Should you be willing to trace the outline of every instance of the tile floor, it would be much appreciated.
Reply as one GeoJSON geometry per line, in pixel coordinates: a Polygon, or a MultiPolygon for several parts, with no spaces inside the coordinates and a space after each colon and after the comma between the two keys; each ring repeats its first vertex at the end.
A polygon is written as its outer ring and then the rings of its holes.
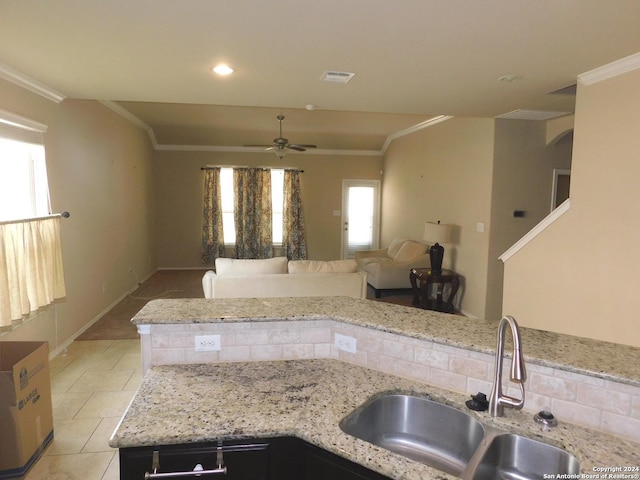
{"type": "Polygon", "coordinates": [[[141,360],[139,340],[93,340],[73,342],[67,350],[53,359],[50,363],[54,425],[54,439],[42,456],[26,476],[26,480],[119,480],[119,466],[117,450],[109,447],[108,441],[141,381],[141,360]]]}

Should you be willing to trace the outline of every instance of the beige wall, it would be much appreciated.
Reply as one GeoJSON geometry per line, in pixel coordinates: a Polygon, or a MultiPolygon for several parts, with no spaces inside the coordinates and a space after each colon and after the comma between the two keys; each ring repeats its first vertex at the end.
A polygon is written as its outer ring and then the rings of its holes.
{"type": "Polygon", "coordinates": [[[3,336],[1,340],[48,340],[52,351],[70,341],[84,328],[155,270],[155,252],[153,232],[153,181],[150,144],[144,132],[96,101],[67,100],[56,104],[0,79],[0,108],[46,124],[49,130],[44,137],[52,207],[54,212],[70,211],[72,217],[62,220],[61,231],[67,297],[26,324],[3,336]]]}
{"type": "Polygon", "coordinates": [[[498,258],[517,241],[549,214],[551,206],[552,179],[554,168],[569,169],[571,165],[572,136],[568,135],[555,143],[548,145],[546,140],[547,128],[546,122],[538,121],[512,120],[496,119],[495,144],[492,194],[491,205],[491,225],[488,263],[486,319],[499,319],[502,314],[503,264],[498,258]],[[524,210],[526,215],[520,219],[513,216],[514,210],[524,210]]]}
{"type": "Polygon", "coordinates": [[[639,308],[637,301],[639,283],[637,271],[640,264],[640,226],[640,194],[638,188],[640,173],[640,87],[640,69],[587,86],[579,83],[576,108],[570,210],[505,263],[504,310],[513,313],[522,325],[530,327],[636,346],[640,346],[639,308]]]}
{"type": "Polygon", "coordinates": [[[456,298],[465,314],[480,318],[485,316],[487,280],[487,261],[489,244],[495,125],[494,119],[454,118],[393,141],[385,156],[382,195],[381,245],[386,246],[395,236],[421,240],[425,221],[439,221],[454,225],[452,245],[445,245],[444,266],[452,268],[463,277],[461,293],[456,298]],[[476,229],[477,222],[485,223],[485,233],[478,233],[476,229]]]}
{"type": "Polygon", "coordinates": [[[333,215],[333,211],[342,209],[342,179],[379,179],[382,166],[382,156],[348,156],[303,154],[291,154],[281,161],[272,153],[237,153],[158,151],[154,155],[156,182],[158,260],[159,268],[206,268],[201,259],[202,211],[203,205],[203,174],[200,168],[209,165],[234,165],[284,167],[296,167],[302,169],[301,182],[309,258],[320,260],[339,259],[341,252],[341,218],[333,215]]]}

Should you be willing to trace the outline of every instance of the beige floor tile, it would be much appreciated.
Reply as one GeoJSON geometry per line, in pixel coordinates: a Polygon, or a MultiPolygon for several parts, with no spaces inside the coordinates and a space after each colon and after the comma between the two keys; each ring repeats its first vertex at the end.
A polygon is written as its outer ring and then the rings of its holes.
{"type": "Polygon", "coordinates": [[[75,417],[80,410],[87,402],[91,396],[91,392],[78,392],[76,393],[52,393],[52,401],[54,421],[58,419],[70,419],[75,417]]]}
{"type": "Polygon", "coordinates": [[[51,375],[55,375],[65,369],[76,357],[76,355],[64,355],[60,354],[62,355],[58,355],[51,360],[49,366],[51,375]]]}
{"type": "Polygon", "coordinates": [[[69,365],[68,369],[79,369],[85,371],[107,371],[112,369],[122,357],[123,353],[117,350],[113,350],[109,351],[100,351],[84,353],[77,355],[76,359],[69,365]]]}
{"type": "Polygon", "coordinates": [[[122,390],[135,392],[141,384],[143,376],[142,375],[142,369],[137,369],[139,370],[135,370],[131,377],[125,386],[122,390]]]}
{"type": "Polygon", "coordinates": [[[132,340],[114,340],[112,344],[108,347],[107,352],[109,351],[116,350],[120,351],[124,353],[139,353],[141,349],[140,348],[140,339],[134,339],[136,340],[130,339],[132,340]]]}
{"type": "Polygon", "coordinates": [[[75,354],[89,353],[96,352],[105,351],[113,344],[114,340],[94,340],[92,341],[74,341],[67,349],[65,353],[74,355],[75,354]]]}
{"type": "Polygon", "coordinates": [[[68,393],[79,392],[106,392],[121,391],[134,373],[134,369],[129,370],[113,371],[87,371],[69,388],[68,393]]]}
{"type": "Polygon", "coordinates": [[[127,352],[123,353],[121,357],[115,365],[114,364],[113,370],[133,370],[141,368],[142,362],[142,357],[140,352],[127,352]]]}
{"type": "Polygon", "coordinates": [[[106,451],[114,452],[113,448],[109,447],[108,442],[109,439],[113,433],[120,420],[121,416],[116,417],[110,417],[102,418],[98,426],[95,430],[82,450],[83,453],[106,451]]]}
{"type": "Polygon", "coordinates": [[[93,392],[87,401],[77,414],[75,418],[108,417],[115,417],[122,416],[133,396],[133,392],[129,391],[122,391],[118,392],[93,392]]]}
{"type": "Polygon", "coordinates": [[[84,373],[84,369],[72,368],[68,366],[60,372],[51,374],[51,388],[53,393],[62,393],[67,392],[82,375],[84,373]]]}
{"type": "Polygon", "coordinates": [[[120,480],[119,461],[119,456],[117,452],[116,453],[111,461],[107,470],[103,476],[101,480],[120,480]]]}
{"type": "Polygon", "coordinates": [[[92,453],[46,456],[42,457],[28,474],[25,480],[101,480],[114,456],[115,452],[99,452],[97,453],[92,453]]]}
{"type": "MultiPolygon", "coordinates": [[[[98,427],[101,422],[99,418],[88,418],[86,419],[56,419],[54,423],[54,438],[52,442],[45,451],[45,455],[55,455],[81,453],[83,449],[98,427]]],[[[93,452],[99,450],[89,450],[93,452]]]]}
{"type": "Polygon", "coordinates": [[[27,480],[76,480],[119,480],[119,461],[117,450],[108,447],[108,441],[135,392],[142,380],[140,346],[139,340],[75,341],[65,352],[51,360],[52,396],[54,419],[54,440],[27,476],[27,480]]]}

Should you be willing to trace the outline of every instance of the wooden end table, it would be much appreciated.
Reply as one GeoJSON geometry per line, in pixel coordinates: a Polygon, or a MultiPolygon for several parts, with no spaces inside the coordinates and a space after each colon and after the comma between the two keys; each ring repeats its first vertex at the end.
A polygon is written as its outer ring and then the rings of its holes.
{"type": "Polygon", "coordinates": [[[441,273],[437,274],[432,271],[431,268],[413,268],[410,272],[410,281],[413,289],[414,295],[412,304],[417,307],[449,313],[454,313],[453,300],[459,288],[460,278],[456,273],[450,270],[442,269],[441,273]],[[436,298],[429,298],[430,284],[437,284],[436,298]],[[443,290],[445,284],[450,284],[450,291],[446,301],[443,298],[443,290]]]}

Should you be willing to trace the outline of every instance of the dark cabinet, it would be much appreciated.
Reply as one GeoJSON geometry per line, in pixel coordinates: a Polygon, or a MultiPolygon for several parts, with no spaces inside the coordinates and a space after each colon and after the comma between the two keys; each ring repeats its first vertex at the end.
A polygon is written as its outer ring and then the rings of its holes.
{"type": "Polygon", "coordinates": [[[293,437],[256,439],[228,442],[214,442],[148,447],[137,447],[120,449],[120,480],[144,480],[145,474],[154,472],[154,461],[157,466],[157,473],[190,472],[199,464],[203,470],[215,470],[221,461],[226,468],[226,474],[187,477],[171,476],[162,478],[203,478],[231,480],[318,480],[322,479],[343,480],[383,480],[388,478],[345,459],[293,437]]]}
{"type": "Polygon", "coordinates": [[[300,476],[305,480],[388,480],[388,477],[384,476],[343,458],[319,448],[305,442],[301,442],[300,449],[302,453],[301,469],[303,474],[300,476]]]}

